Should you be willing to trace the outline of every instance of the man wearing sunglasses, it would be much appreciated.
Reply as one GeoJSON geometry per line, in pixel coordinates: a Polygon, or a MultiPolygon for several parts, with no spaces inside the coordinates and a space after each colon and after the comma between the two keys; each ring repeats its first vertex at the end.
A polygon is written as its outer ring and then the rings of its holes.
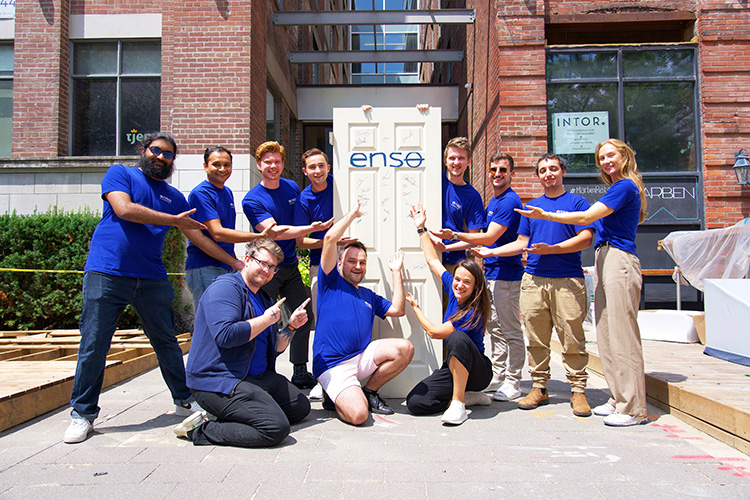
{"type": "Polygon", "coordinates": [[[140,317],[143,329],[155,351],[161,371],[175,404],[175,414],[183,416],[193,413],[193,398],[186,385],[183,356],[174,334],[172,301],[174,293],[161,257],[166,233],[170,226],[175,226],[206,253],[236,269],[242,268],[242,263],[222,250],[216,243],[201,232],[207,227],[190,217],[193,212],[182,194],[164,180],[172,175],[177,149],[175,141],[168,133],[158,132],[145,136],[137,169],[118,164],[110,166],[102,181],[103,215],[93,234],[83,278],[83,307],[80,319],[81,339],[71,397],[71,422],[64,435],[65,443],[83,442],[93,430],[92,423],[99,413],[98,401],[102,386],[106,359],[119,316],[128,304],[132,305],[140,317]]]}
{"type": "MultiPolygon", "coordinates": [[[[523,312],[528,340],[529,367],[533,384],[532,391],[518,402],[519,409],[530,410],[550,402],[546,387],[550,377],[550,344],[553,325],[557,332],[562,348],[562,356],[571,390],[571,405],[574,415],[584,417],[592,415],[584,393],[587,381],[586,365],[588,361],[583,324],[587,308],[587,298],[581,262],[581,250],[590,246],[593,236],[593,225],[566,224],[523,217],[515,241],[496,248],[473,249],[474,253],[486,259],[519,255],[525,250],[528,254],[527,265],[522,280],[519,309],[523,312]]],[[[537,161],[535,171],[544,191],[544,195],[527,204],[551,212],[586,211],[590,203],[583,197],[566,191],[563,184],[566,167],[564,158],[548,152],[537,161]]]]}
{"type": "MultiPolygon", "coordinates": [[[[484,260],[485,272],[491,296],[491,312],[487,325],[491,340],[491,358],[493,365],[493,379],[488,389],[496,391],[492,399],[500,401],[510,401],[520,397],[521,372],[525,361],[525,346],[521,327],[519,303],[521,278],[524,270],[520,255],[504,257],[491,257],[484,260]]],[[[516,240],[521,216],[514,209],[523,207],[520,198],[511,187],[514,170],[514,160],[510,154],[498,153],[491,157],[488,172],[489,180],[493,189],[493,197],[488,203],[486,211],[487,229],[482,233],[467,233],[444,229],[434,234],[440,237],[467,243],[456,247],[463,249],[477,244],[494,248],[516,240]]]]}
{"type": "Polygon", "coordinates": [[[221,275],[206,289],[197,309],[191,350],[186,369],[188,385],[200,406],[217,418],[207,421],[204,412],[195,412],[174,429],[175,435],[192,441],[194,445],[222,445],[254,448],[276,446],[288,436],[291,425],[305,418],[310,413],[310,403],[304,394],[287,379],[275,371],[275,359],[288,345],[295,332],[307,322],[306,306],[309,298],[293,311],[287,325],[279,330],[280,307],[286,299],[276,302],[261,288],[273,278],[284,258],[283,250],[271,239],[257,239],[245,244],[244,269],[238,273],[221,275]]]}

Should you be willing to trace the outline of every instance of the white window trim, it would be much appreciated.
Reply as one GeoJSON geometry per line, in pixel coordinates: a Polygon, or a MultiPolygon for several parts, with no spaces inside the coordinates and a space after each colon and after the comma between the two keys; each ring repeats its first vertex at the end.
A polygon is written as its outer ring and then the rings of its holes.
{"type": "Polygon", "coordinates": [[[70,19],[69,36],[70,40],[81,39],[100,39],[161,38],[162,30],[162,14],[85,14],[83,15],[72,15],[70,19]]]}

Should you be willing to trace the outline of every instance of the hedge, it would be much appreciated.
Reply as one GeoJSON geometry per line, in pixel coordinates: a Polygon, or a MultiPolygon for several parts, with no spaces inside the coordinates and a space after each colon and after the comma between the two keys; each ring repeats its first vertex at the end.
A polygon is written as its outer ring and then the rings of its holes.
{"type": "MultiPolygon", "coordinates": [[[[64,270],[83,271],[92,234],[100,219],[99,215],[86,210],[75,213],[67,213],[53,209],[45,213],[28,215],[5,214],[0,217],[0,268],[7,269],[64,270]]],[[[82,303],[82,274],[34,272],[0,271],[0,330],[61,329],[77,329],[82,303]]],[[[184,269],[185,255],[184,235],[172,227],[167,235],[163,256],[168,272],[178,272],[184,269]]],[[[169,277],[175,287],[176,329],[186,331],[185,326],[178,326],[180,317],[192,311],[182,298],[184,277],[169,277]]],[[[139,321],[134,311],[129,306],[119,320],[118,328],[139,328],[139,321]]]]}

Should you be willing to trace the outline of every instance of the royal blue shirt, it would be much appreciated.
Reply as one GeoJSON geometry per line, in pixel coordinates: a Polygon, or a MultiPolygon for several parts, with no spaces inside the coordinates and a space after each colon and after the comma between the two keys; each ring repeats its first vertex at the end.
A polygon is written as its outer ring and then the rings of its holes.
{"type": "MultiPolygon", "coordinates": [[[[320,192],[316,192],[312,189],[312,185],[308,185],[300,194],[299,201],[295,204],[294,215],[294,226],[305,226],[317,221],[325,222],[333,217],[333,176],[329,174],[327,178],[327,187],[320,192]]],[[[319,266],[322,249],[310,249],[310,266],[319,266]]],[[[323,239],[328,229],[311,233],[311,237],[317,239],[323,239]]]]}
{"type": "MultiPolygon", "coordinates": [[[[485,227],[485,221],[483,205],[480,194],[470,184],[460,185],[454,185],[443,175],[442,186],[442,199],[443,203],[442,228],[447,228],[457,232],[476,229],[481,229],[485,227]]],[[[441,259],[444,264],[454,264],[465,259],[465,250],[444,252],[441,259]]],[[[451,240],[444,240],[445,244],[450,244],[451,240]]]]}
{"type": "MultiPolygon", "coordinates": [[[[206,179],[192,190],[188,197],[188,201],[191,208],[195,208],[196,212],[191,217],[202,223],[214,219],[218,219],[222,227],[229,229],[235,229],[236,213],[232,191],[226,186],[219,188],[215,186],[206,179]]],[[[233,270],[230,266],[209,256],[190,241],[187,248],[186,269],[193,269],[208,266],[218,266],[229,270],[233,270]]],[[[234,244],[227,242],[216,242],[222,249],[230,255],[234,256],[234,244]]],[[[204,229],[203,234],[213,240],[212,235],[204,229]]]]}
{"type": "Polygon", "coordinates": [[[315,335],[313,341],[313,373],[316,378],[329,369],[363,352],[371,341],[373,324],[376,316],[383,320],[392,303],[369,289],[361,286],[357,287],[346,281],[339,273],[336,266],[328,275],[320,268],[318,274],[318,293],[316,317],[317,321],[315,335]]]}
{"type": "MultiPolygon", "coordinates": [[[[451,322],[454,328],[467,334],[467,335],[476,346],[480,353],[484,353],[484,336],[485,330],[483,321],[479,321],[475,326],[470,326],[474,317],[473,310],[468,316],[451,322]]],[[[449,301],[444,317],[444,322],[447,322],[452,315],[458,310],[458,302],[452,289],[453,275],[446,270],[441,277],[444,292],[448,295],[449,301]]]]}
{"type": "MultiPolygon", "coordinates": [[[[583,272],[581,266],[581,251],[569,253],[540,255],[529,253],[527,259],[526,272],[536,276],[551,278],[583,278],[583,272]]],[[[585,225],[564,224],[547,220],[522,217],[519,228],[518,234],[529,237],[528,247],[537,242],[552,245],[568,240],[586,228],[594,228],[591,224],[585,225]]],[[[590,205],[586,199],[576,194],[566,192],[560,196],[553,198],[542,196],[532,201],[528,205],[541,208],[545,211],[551,213],[559,213],[583,211],[588,209],[590,205]]]]}
{"type": "MultiPolygon", "coordinates": [[[[511,242],[516,241],[521,217],[515,210],[523,207],[520,198],[510,187],[498,196],[492,198],[488,204],[486,218],[488,227],[493,222],[505,226],[507,230],[488,248],[495,248],[511,242]]],[[[486,278],[490,280],[515,281],[521,280],[524,270],[520,255],[506,257],[489,257],[484,260],[486,278]]]]}
{"type": "MultiPolygon", "coordinates": [[[[280,186],[275,189],[268,189],[259,183],[248,192],[242,202],[243,210],[253,229],[260,223],[272,217],[278,225],[294,225],[294,206],[298,200],[300,191],[296,183],[288,179],[280,178],[280,186]]],[[[276,242],[284,252],[284,265],[295,265],[297,260],[295,239],[277,240],[276,242]]]]}
{"type": "Polygon", "coordinates": [[[595,222],[595,226],[597,233],[596,245],[609,241],[612,246],[636,255],[636,246],[635,239],[640,216],[641,201],[638,186],[631,179],[621,179],[610,186],[606,194],[598,201],[612,209],[613,213],[595,222]]]}
{"type": "Polygon", "coordinates": [[[157,180],[147,176],[138,168],[115,164],[110,167],[102,180],[103,216],[93,233],[89,252],[84,271],[96,271],[111,275],[151,279],[163,279],[167,277],[162,257],[165,235],[171,226],[136,223],[127,221],[118,217],[104,195],[114,191],[119,191],[128,194],[132,202],[156,211],[177,215],[190,209],[186,199],[180,192],[165,181],[157,180]]]}

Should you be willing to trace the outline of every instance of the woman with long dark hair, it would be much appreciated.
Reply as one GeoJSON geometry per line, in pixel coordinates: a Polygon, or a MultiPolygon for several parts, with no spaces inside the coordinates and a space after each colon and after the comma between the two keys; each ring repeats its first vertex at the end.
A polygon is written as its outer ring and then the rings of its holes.
{"type": "Polygon", "coordinates": [[[447,271],[437,254],[426,228],[426,215],[421,203],[411,207],[411,215],[417,228],[427,264],[433,273],[442,281],[443,289],[448,296],[449,302],[442,324],[435,325],[425,316],[413,294],[407,292],[406,300],[411,304],[420,323],[429,337],[433,339],[446,339],[446,359],[442,367],[420,382],[411,390],[406,400],[409,411],[415,415],[431,415],[443,411],[442,423],[458,426],[468,418],[466,407],[475,404],[490,404],[490,397],[480,392],[487,387],[492,378],[491,362],[484,354],[484,337],[486,321],[490,309],[489,296],[483,271],[480,265],[471,259],[458,262],[454,276],[447,271]]]}
{"type": "Polygon", "coordinates": [[[644,184],[638,170],[633,149],[619,139],[609,139],[598,145],[595,151],[595,161],[604,183],[610,186],[606,194],[584,212],[553,213],[527,205],[527,210],[516,210],[526,217],[576,224],[595,224],[597,236],[595,247],[595,320],[599,353],[603,370],[611,395],[610,401],[593,409],[594,414],[604,417],[605,425],[621,427],[647,423],[645,376],[640,333],[637,320],[642,282],[640,262],[637,256],[635,240],[637,227],[646,217],[646,200],[644,184]]]}

